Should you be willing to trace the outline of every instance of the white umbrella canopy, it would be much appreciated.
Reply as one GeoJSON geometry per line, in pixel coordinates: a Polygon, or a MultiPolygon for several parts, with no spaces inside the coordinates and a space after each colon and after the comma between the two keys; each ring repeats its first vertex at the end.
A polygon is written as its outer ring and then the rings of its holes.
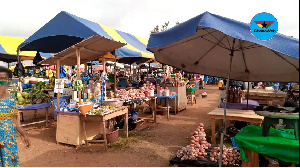
{"type": "Polygon", "coordinates": [[[205,74],[220,77],[227,77],[231,62],[231,71],[230,75],[231,79],[247,81],[270,81],[295,82],[299,82],[299,40],[279,34],[278,33],[270,40],[266,41],[258,40],[251,34],[249,25],[206,12],[171,29],[165,32],[151,34],[147,48],[155,54],[155,59],[162,63],[174,66],[175,67],[190,72],[205,74]],[[230,60],[231,54],[233,54],[232,63],[230,60]]]}
{"type": "MultiPolygon", "coordinates": [[[[162,63],[170,65],[188,72],[198,73],[220,77],[227,77],[228,79],[233,79],[247,81],[265,81],[288,82],[299,82],[299,40],[288,37],[277,33],[271,40],[263,41],[255,38],[251,33],[249,24],[247,24],[206,12],[195,17],[164,32],[151,34],[147,47],[147,49],[155,54],[155,59],[162,63]]],[[[223,122],[221,132],[220,153],[219,166],[222,166],[223,141],[226,117],[226,100],[225,102],[223,122]]],[[[228,94],[229,81],[227,83],[226,90],[226,94],[228,94]]]]}

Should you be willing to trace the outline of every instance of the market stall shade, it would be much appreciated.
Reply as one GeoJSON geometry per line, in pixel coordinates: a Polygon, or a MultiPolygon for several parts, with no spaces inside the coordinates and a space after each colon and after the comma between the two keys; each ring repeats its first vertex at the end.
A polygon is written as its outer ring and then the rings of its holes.
{"type": "Polygon", "coordinates": [[[277,33],[272,39],[265,41],[255,38],[251,33],[249,24],[240,22],[206,12],[172,28],[164,32],[151,34],[147,49],[155,54],[155,59],[161,63],[168,64],[180,69],[190,72],[205,74],[220,77],[227,77],[230,63],[230,58],[232,57],[232,66],[230,78],[245,81],[271,81],[294,82],[299,81],[299,40],[294,38],[277,33]],[[233,56],[230,56],[233,50],[233,56]]]}
{"type": "Polygon", "coordinates": [[[140,37],[136,36],[96,23],[90,21],[76,16],[64,11],[62,11],[46,24],[27,39],[23,43],[19,45],[18,49],[22,51],[32,51],[34,50],[49,53],[57,53],[77,43],[94,35],[101,36],[112,40],[119,41],[126,44],[125,46],[115,50],[113,53],[113,55],[124,58],[128,58],[125,61],[131,57],[134,59],[138,58],[153,59],[154,57],[152,53],[146,50],[146,47],[148,40],[140,37]]]}
{"type": "Polygon", "coordinates": [[[77,48],[79,48],[81,54],[80,61],[81,63],[85,63],[96,59],[107,54],[109,52],[125,45],[124,43],[117,42],[106,38],[104,37],[97,36],[93,36],[71,47],[58,53],[55,55],[41,62],[41,64],[56,65],[56,61],[60,58],[60,64],[63,65],[67,65],[71,66],[73,65],[77,65],[76,47],[77,48]]]}
{"type": "MultiPolygon", "coordinates": [[[[26,40],[22,38],[13,37],[9,36],[4,36],[0,35],[0,50],[1,58],[5,58],[9,60],[14,60],[10,62],[17,62],[17,49],[20,44],[26,40]],[[7,55],[4,55],[5,54],[7,55]]],[[[20,54],[20,59],[23,60],[33,60],[36,55],[37,51],[36,50],[34,51],[21,51],[20,54]]],[[[46,58],[50,56],[52,55],[48,53],[47,53],[40,53],[42,57],[46,58]]]]}
{"type": "MultiPolygon", "coordinates": [[[[174,27],[164,32],[151,34],[147,49],[155,54],[155,59],[162,63],[167,64],[186,71],[227,78],[245,81],[265,81],[288,82],[299,82],[299,40],[277,33],[271,40],[263,41],[256,38],[251,34],[250,25],[206,12],[174,27]]],[[[220,143],[221,149],[219,163],[220,167],[222,164],[222,158],[223,142],[226,117],[226,109],[227,101],[225,101],[223,123],[221,131],[221,139],[220,143]]],[[[226,93],[228,94],[229,81],[227,82],[226,93]]]]}

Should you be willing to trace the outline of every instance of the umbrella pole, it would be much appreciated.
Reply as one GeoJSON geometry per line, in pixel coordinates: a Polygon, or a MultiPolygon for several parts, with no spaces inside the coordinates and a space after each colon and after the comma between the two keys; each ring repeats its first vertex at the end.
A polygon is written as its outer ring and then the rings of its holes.
{"type": "Polygon", "coordinates": [[[248,106],[249,94],[249,81],[248,81],[247,94],[247,109],[248,111],[248,106]]]}
{"type": "Polygon", "coordinates": [[[219,167],[222,167],[222,162],[223,148],[224,136],[224,132],[226,128],[225,126],[226,120],[226,116],[227,100],[229,87],[229,83],[231,71],[232,65],[232,61],[234,54],[233,56],[235,43],[235,39],[234,37],[233,42],[231,53],[230,56],[229,71],[227,80],[226,85],[226,96],[224,108],[224,112],[222,126],[221,131],[220,148],[219,165],[219,167]]]}
{"type": "Polygon", "coordinates": [[[115,55],[115,59],[114,62],[115,60],[114,67],[114,97],[116,97],[116,86],[117,88],[116,84],[117,86],[116,79],[116,72],[117,74],[116,69],[116,57],[115,55]]]}

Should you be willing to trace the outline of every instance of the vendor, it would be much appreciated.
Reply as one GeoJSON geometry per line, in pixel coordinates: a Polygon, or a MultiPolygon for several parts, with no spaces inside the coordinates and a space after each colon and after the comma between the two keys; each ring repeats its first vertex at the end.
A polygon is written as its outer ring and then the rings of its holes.
{"type": "Polygon", "coordinates": [[[219,90],[224,90],[224,83],[222,79],[220,77],[220,79],[218,83],[219,90]]]}
{"type": "Polygon", "coordinates": [[[146,84],[145,78],[143,73],[141,76],[141,81],[139,83],[139,87],[141,87],[145,84],[146,84]]]}

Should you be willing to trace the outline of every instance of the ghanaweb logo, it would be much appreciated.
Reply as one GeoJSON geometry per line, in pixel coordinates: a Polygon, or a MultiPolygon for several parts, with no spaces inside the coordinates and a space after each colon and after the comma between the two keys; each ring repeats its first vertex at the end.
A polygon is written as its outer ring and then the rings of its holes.
{"type": "Polygon", "coordinates": [[[261,40],[268,40],[275,36],[278,30],[278,23],[276,19],[272,14],[266,13],[260,13],[256,15],[255,15],[252,20],[250,24],[251,33],[257,38],[261,40]]]}

